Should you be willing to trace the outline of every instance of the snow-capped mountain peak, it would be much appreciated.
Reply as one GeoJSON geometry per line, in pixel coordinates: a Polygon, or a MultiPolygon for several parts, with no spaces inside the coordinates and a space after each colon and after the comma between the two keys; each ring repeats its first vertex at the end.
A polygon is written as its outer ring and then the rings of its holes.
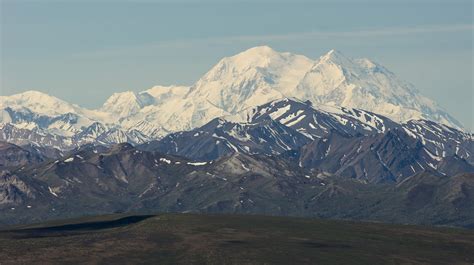
{"type": "Polygon", "coordinates": [[[107,100],[104,104],[101,109],[102,111],[112,113],[116,115],[121,118],[127,117],[138,112],[141,109],[146,106],[150,105],[154,103],[154,98],[149,94],[145,92],[138,93],[131,91],[125,91],[127,92],[115,93],[110,97],[107,100]]]}
{"type": "Polygon", "coordinates": [[[252,48],[231,57],[227,57],[223,59],[200,79],[196,83],[187,97],[203,102],[208,102],[227,112],[234,113],[244,108],[258,105],[276,99],[284,97],[288,91],[294,88],[305,73],[313,64],[312,60],[304,56],[287,53],[279,53],[267,46],[261,46],[252,48]]]}
{"type": "Polygon", "coordinates": [[[141,93],[147,92],[150,95],[155,98],[155,101],[160,101],[168,99],[171,97],[184,97],[189,91],[189,86],[179,86],[174,85],[170,86],[154,86],[151,88],[141,93]]]}
{"type": "Polygon", "coordinates": [[[335,130],[350,136],[383,133],[399,125],[385,117],[364,110],[322,105],[314,106],[308,101],[304,102],[295,98],[285,98],[266,103],[257,107],[244,110],[234,115],[224,117],[229,121],[245,123],[254,123],[268,116],[272,119],[284,125],[294,129],[311,139],[320,138],[324,137],[335,130]]]}
{"type": "Polygon", "coordinates": [[[281,64],[285,64],[297,57],[300,59],[306,59],[309,63],[310,59],[300,55],[296,55],[289,53],[285,52],[281,53],[274,50],[268,46],[258,46],[246,50],[233,56],[223,58],[218,65],[222,62],[223,63],[235,70],[244,71],[257,68],[272,68],[281,67],[281,64]]]}
{"type": "Polygon", "coordinates": [[[224,60],[231,60],[235,64],[236,68],[250,67],[255,66],[263,67],[268,65],[271,61],[271,60],[276,58],[280,56],[280,54],[271,48],[267,46],[257,46],[244,51],[236,55],[229,57],[224,58],[224,60]]]}
{"type": "Polygon", "coordinates": [[[0,108],[4,108],[9,107],[15,109],[26,108],[39,114],[52,115],[58,115],[66,113],[75,113],[78,107],[74,105],[50,95],[37,91],[30,90],[17,94],[10,96],[0,96],[0,108]]]}
{"type": "Polygon", "coordinates": [[[462,129],[460,124],[444,110],[433,101],[423,96],[410,84],[401,80],[384,67],[368,59],[353,59],[333,50],[319,58],[301,80],[297,87],[295,96],[301,99],[307,99],[314,103],[346,107],[363,109],[386,116],[397,122],[402,122],[413,119],[429,119],[462,129]]]}
{"type": "Polygon", "coordinates": [[[350,59],[347,57],[341,52],[338,50],[332,49],[323,55],[319,57],[318,63],[328,63],[330,62],[336,64],[343,64],[347,65],[352,63],[350,59]]]}

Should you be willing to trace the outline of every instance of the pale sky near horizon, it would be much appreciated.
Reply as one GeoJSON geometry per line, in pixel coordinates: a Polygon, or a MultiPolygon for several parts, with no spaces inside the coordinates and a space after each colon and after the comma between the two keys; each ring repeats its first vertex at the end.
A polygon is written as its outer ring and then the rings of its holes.
{"type": "Polygon", "coordinates": [[[276,50],[302,54],[315,59],[331,49],[336,49],[350,57],[367,57],[385,66],[399,77],[413,84],[425,95],[436,101],[468,128],[474,130],[473,77],[473,40],[474,36],[473,0],[420,0],[378,1],[374,0],[298,1],[164,1],[58,0],[44,1],[0,0],[1,16],[0,67],[1,95],[9,95],[28,90],[38,90],[91,109],[100,106],[112,93],[129,90],[142,91],[154,85],[192,84],[224,56],[230,56],[253,46],[268,45],[276,50]]]}

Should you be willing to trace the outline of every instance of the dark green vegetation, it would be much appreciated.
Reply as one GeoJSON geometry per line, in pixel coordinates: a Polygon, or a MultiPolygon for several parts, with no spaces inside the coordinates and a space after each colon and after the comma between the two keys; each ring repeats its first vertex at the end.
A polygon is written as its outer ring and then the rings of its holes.
{"type": "Polygon", "coordinates": [[[126,215],[115,215],[92,217],[17,228],[0,232],[0,264],[73,264],[82,263],[105,264],[472,264],[474,260],[474,231],[459,229],[438,228],[336,221],[327,221],[299,218],[223,215],[165,214],[156,216],[126,215]]]}

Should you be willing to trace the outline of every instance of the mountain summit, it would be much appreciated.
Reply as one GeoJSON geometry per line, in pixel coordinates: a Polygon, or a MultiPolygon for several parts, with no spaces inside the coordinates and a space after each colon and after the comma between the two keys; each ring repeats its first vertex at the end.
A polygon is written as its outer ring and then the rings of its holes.
{"type": "Polygon", "coordinates": [[[272,100],[287,96],[289,90],[295,87],[299,81],[310,68],[313,62],[308,58],[304,56],[287,53],[279,53],[267,46],[261,46],[252,48],[231,57],[226,57],[220,61],[200,79],[196,82],[187,98],[202,102],[208,101],[212,104],[222,109],[227,112],[234,113],[239,111],[244,108],[256,106],[272,100]]]}
{"type": "Polygon", "coordinates": [[[38,114],[51,115],[58,115],[67,113],[76,112],[78,108],[74,105],[64,101],[55,97],[42,92],[30,90],[17,94],[10,96],[0,96],[0,106],[2,109],[8,107],[16,109],[26,108],[38,114]]]}

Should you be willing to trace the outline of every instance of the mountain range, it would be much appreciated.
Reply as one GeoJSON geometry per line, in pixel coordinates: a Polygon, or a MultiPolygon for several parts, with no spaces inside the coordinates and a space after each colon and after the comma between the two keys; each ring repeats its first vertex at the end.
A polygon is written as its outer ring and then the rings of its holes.
{"type": "Polygon", "coordinates": [[[157,86],[139,93],[130,91],[113,94],[99,109],[89,110],[37,91],[30,91],[10,96],[0,96],[1,122],[3,134],[1,139],[20,144],[31,142],[42,143],[34,139],[47,139],[49,145],[64,149],[71,149],[87,143],[111,144],[125,142],[136,144],[159,139],[172,132],[194,129],[205,124],[214,118],[232,115],[274,100],[288,97],[310,102],[316,107],[340,107],[360,109],[382,115],[398,123],[404,123],[410,120],[429,120],[462,130],[463,126],[433,101],[423,96],[411,85],[399,79],[384,67],[367,59],[351,59],[337,51],[333,50],[315,60],[299,55],[277,52],[266,46],[252,48],[236,55],[222,59],[192,86],[157,86]]]}
{"type": "MultiPolygon", "coordinates": [[[[309,143],[297,154],[291,152],[276,156],[235,152],[224,154],[213,160],[206,161],[165,154],[158,151],[144,151],[129,144],[121,144],[110,147],[88,145],[67,154],[50,159],[11,144],[1,143],[0,150],[8,150],[8,156],[1,156],[0,191],[0,224],[30,223],[46,220],[105,213],[137,211],[144,212],[183,212],[228,213],[303,216],[326,218],[377,221],[416,224],[474,227],[474,170],[464,160],[454,157],[436,164],[439,170],[428,167],[429,161],[424,161],[423,152],[413,148],[404,152],[405,146],[386,148],[382,146],[395,138],[390,135],[378,140],[374,151],[368,148],[358,156],[348,155],[354,162],[338,160],[350,147],[338,151],[336,144],[325,158],[319,159],[320,151],[319,142],[309,143]],[[413,171],[409,168],[420,163],[413,171]],[[393,151],[397,157],[389,156],[393,151]],[[377,160],[377,152],[382,160],[377,160]]],[[[338,142],[343,146],[348,142],[338,142]]]]}
{"type": "Polygon", "coordinates": [[[89,214],[139,210],[150,211],[233,213],[309,216],[419,224],[449,225],[474,227],[474,136],[436,103],[420,94],[412,85],[400,80],[386,68],[367,59],[353,59],[333,50],[315,60],[299,55],[278,52],[264,46],[252,48],[236,55],[224,58],[192,86],[157,86],[139,93],[133,92],[114,93],[99,109],[90,110],[36,91],[1,97],[0,144],[0,224],[22,223],[89,214]]]}

